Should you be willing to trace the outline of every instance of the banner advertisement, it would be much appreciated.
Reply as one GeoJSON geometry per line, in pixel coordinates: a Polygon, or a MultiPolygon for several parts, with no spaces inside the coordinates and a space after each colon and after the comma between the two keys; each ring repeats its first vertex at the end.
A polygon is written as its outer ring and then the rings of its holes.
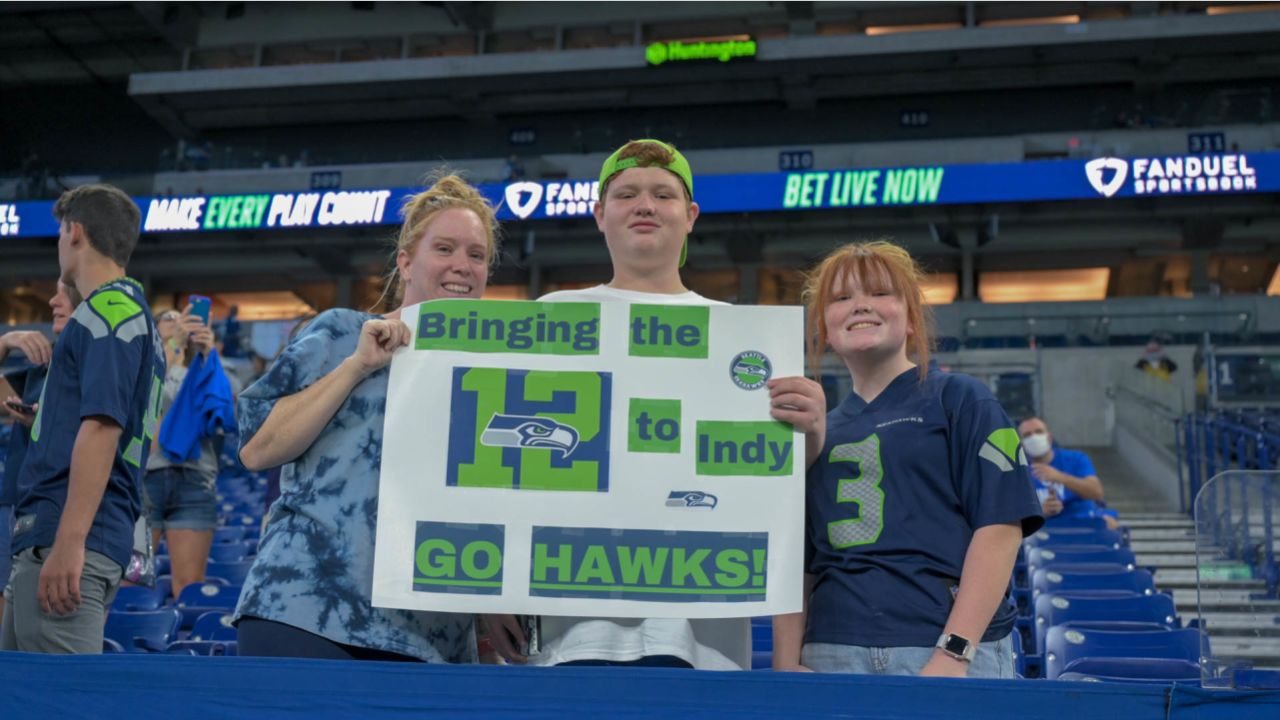
{"type": "Polygon", "coordinates": [[[803,434],[770,418],[767,380],[803,373],[802,308],[437,300],[406,308],[401,316],[414,333],[409,347],[398,352],[391,365],[382,456],[373,595],[375,606],[452,612],[683,618],[741,617],[801,610],[805,460],[803,434]]]}
{"type": "MultiPolygon", "coordinates": [[[[697,175],[695,195],[702,214],[809,211],[911,206],[1096,200],[1103,201],[1140,197],[1173,198],[1280,192],[1280,151],[1125,158],[1109,157],[1000,163],[935,165],[846,169],[808,169],[795,158],[779,158],[785,164],[798,163],[791,172],[697,175]]],[[[400,222],[398,209],[421,188],[400,188],[170,197],[134,197],[143,214],[143,233],[267,230],[388,225],[400,222]]],[[[499,221],[589,218],[598,195],[598,179],[569,179],[480,184],[477,189],[497,207],[499,221]]],[[[55,237],[59,228],[51,215],[52,201],[0,203],[0,237],[55,237]]]]}

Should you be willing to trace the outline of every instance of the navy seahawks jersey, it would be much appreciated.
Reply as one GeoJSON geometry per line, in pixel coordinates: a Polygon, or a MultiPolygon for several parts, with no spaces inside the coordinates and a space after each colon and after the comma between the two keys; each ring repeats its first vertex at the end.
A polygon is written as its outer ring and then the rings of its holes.
{"type": "MultiPolygon", "coordinates": [[[[869,405],[854,393],[828,415],[826,440],[822,454],[807,474],[806,571],[817,576],[810,602],[805,641],[874,647],[933,646],[942,631],[953,606],[968,545],[975,530],[986,525],[1020,523],[1025,537],[1044,524],[1017,433],[991,392],[975,378],[931,369],[923,385],[915,368],[901,374],[869,405]]],[[[1017,610],[1006,596],[982,640],[1001,639],[1012,629],[1017,610]]]]}
{"type": "Polygon", "coordinates": [[[101,286],[77,307],[56,343],[30,436],[31,440],[18,485],[26,489],[15,510],[14,554],[25,548],[52,546],[67,497],[72,451],[83,420],[94,416],[108,418],[122,428],[104,495],[84,545],[126,567],[133,549],[134,525],[141,511],[141,474],[156,427],[156,413],[165,370],[163,350],[140,284],[126,277],[101,286]]]}

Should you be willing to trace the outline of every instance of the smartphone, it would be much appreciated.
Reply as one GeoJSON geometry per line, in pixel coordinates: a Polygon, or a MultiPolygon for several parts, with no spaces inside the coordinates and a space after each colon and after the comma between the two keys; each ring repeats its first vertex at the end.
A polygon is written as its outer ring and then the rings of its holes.
{"type": "Polygon", "coordinates": [[[5,405],[17,412],[26,415],[36,415],[36,409],[34,406],[23,403],[20,401],[12,400],[10,401],[5,401],[5,405]]]}
{"type": "Polygon", "coordinates": [[[189,301],[192,306],[192,315],[200,317],[206,326],[209,325],[211,304],[210,298],[199,295],[189,295],[189,301]]]}

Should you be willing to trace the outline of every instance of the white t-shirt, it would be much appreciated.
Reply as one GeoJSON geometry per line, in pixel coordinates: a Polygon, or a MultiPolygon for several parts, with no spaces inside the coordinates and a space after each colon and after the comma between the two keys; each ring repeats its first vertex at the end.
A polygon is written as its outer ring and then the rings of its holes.
{"type": "MultiPolygon", "coordinates": [[[[554,665],[579,660],[602,660],[626,662],[650,656],[673,656],[683,659],[698,669],[717,670],[749,670],[751,666],[751,633],[748,619],[603,618],[543,616],[541,652],[530,657],[530,665],[554,665]]],[[[539,301],[614,302],[657,304],[724,305],[725,303],[705,298],[691,291],[673,295],[622,290],[599,285],[591,288],[555,292],[542,296],[539,301]]]]}

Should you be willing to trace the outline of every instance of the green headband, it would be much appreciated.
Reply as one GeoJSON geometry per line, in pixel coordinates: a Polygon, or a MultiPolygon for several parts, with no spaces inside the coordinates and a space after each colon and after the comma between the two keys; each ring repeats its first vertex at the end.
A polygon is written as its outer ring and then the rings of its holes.
{"type": "MultiPolygon", "coordinates": [[[[655,139],[641,139],[626,143],[607,158],[602,166],[599,181],[599,188],[602,193],[610,178],[624,170],[639,166],[639,160],[634,157],[619,159],[620,155],[625,148],[633,143],[649,143],[658,145],[669,151],[673,157],[672,161],[665,165],[650,165],[654,167],[659,167],[673,173],[682,181],[691,201],[693,197],[693,182],[691,168],[685,157],[671,145],[655,139]]],[[[682,268],[687,258],[687,238],[681,250],[679,264],[682,268]]]]}

